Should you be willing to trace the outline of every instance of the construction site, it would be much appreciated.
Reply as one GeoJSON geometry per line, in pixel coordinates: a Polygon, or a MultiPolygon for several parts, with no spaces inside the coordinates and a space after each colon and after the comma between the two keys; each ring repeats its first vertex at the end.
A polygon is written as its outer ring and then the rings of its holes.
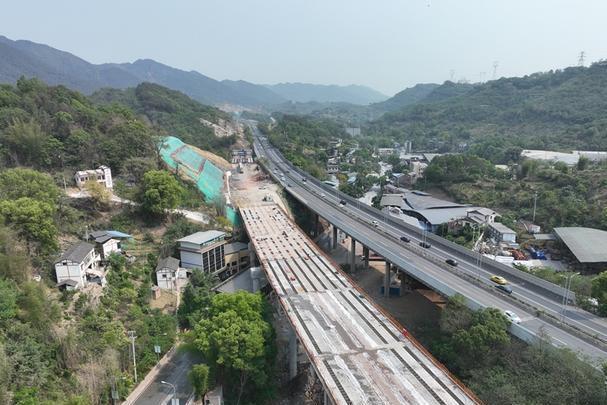
{"type": "Polygon", "coordinates": [[[344,404],[367,403],[454,404],[469,404],[478,402],[474,395],[453,377],[400,325],[386,314],[361,290],[291,221],[276,203],[250,205],[240,209],[244,226],[250,238],[260,264],[265,271],[281,313],[293,328],[289,344],[289,369],[291,377],[297,376],[298,351],[304,351],[314,373],[321,383],[324,403],[344,404]]]}

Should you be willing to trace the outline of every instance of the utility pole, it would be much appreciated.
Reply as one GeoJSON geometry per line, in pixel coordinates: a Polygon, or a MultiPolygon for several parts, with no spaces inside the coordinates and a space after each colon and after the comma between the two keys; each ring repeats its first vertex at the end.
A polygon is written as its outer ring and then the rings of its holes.
{"type": "Polygon", "coordinates": [[[537,200],[538,194],[536,190],[534,193],[534,199],[533,214],[532,221],[535,222],[536,214],[537,200]]]}
{"type": "Polygon", "coordinates": [[[585,59],[585,52],[583,51],[581,51],[579,55],[578,64],[578,66],[583,67],[584,67],[585,59]]]}
{"type": "Polygon", "coordinates": [[[129,339],[130,337],[131,343],[132,353],[134,372],[134,379],[136,383],[138,381],[137,372],[136,362],[135,347],[135,340],[136,338],[135,331],[127,331],[129,339]]]}
{"type": "Polygon", "coordinates": [[[497,78],[497,70],[499,63],[498,61],[494,61],[493,64],[493,80],[496,80],[497,78]]]}
{"type": "Polygon", "coordinates": [[[64,162],[63,157],[60,153],[58,156],[61,166],[61,170],[63,182],[64,191],[67,195],[67,187],[66,183],[64,167],[64,162]]]}

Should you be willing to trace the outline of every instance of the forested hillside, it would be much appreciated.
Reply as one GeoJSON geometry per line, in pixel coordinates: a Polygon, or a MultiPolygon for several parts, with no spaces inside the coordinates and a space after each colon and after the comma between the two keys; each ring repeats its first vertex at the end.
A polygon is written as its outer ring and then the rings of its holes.
{"type": "Polygon", "coordinates": [[[142,83],[136,87],[124,90],[112,89],[103,89],[93,94],[90,98],[100,104],[108,106],[115,104],[123,104],[146,118],[160,134],[176,136],[185,142],[206,150],[213,150],[227,157],[231,145],[235,142],[235,136],[216,137],[212,128],[200,121],[205,120],[216,124],[231,121],[230,115],[214,107],[201,104],[182,93],[151,83],[142,83]]]}
{"type": "MultiPolygon", "coordinates": [[[[160,132],[125,105],[95,105],[83,95],[60,86],[50,87],[37,80],[20,79],[15,86],[0,84],[0,404],[93,405],[111,403],[112,390],[123,400],[135,384],[127,331],[135,331],[137,367],[140,379],[158,361],[153,345],[159,345],[163,354],[174,344],[177,327],[177,317],[154,306],[150,294],[158,252],[170,250],[175,238],[203,229],[175,216],[164,222],[166,204],[181,204],[188,199],[202,204],[201,196],[191,190],[185,191],[177,178],[169,172],[158,170],[156,147],[160,132]],[[113,229],[133,234],[133,239],[123,243],[131,253],[129,261],[124,255],[112,254],[105,265],[107,284],[102,288],[60,292],[56,286],[53,263],[67,247],[82,239],[86,231],[113,229]],[[105,193],[95,193],[92,187],[90,199],[69,199],[61,188],[71,186],[74,170],[94,168],[102,163],[112,168],[116,187],[127,177],[137,184],[131,188],[135,197],[140,196],[141,208],[111,205],[105,193]]],[[[163,97],[164,89],[152,87],[141,104],[169,111],[174,99],[163,97]]],[[[167,115],[162,118],[177,125],[181,118],[167,115]]],[[[202,112],[205,108],[195,103],[189,109],[202,112]]],[[[207,226],[220,227],[215,222],[207,226]]],[[[197,303],[205,302],[194,296],[197,303]]]]}
{"type": "Polygon", "coordinates": [[[506,156],[495,152],[511,147],[524,148],[569,150],[574,149],[607,150],[607,63],[596,63],[589,67],[574,67],[516,78],[504,78],[478,85],[459,95],[448,94],[449,98],[429,103],[441,88],[437,88],[425,101],[385,115],[372,124],[370,130],[373,135],[388,135],[401,140],[412,140],[417,149],[445,151],[452,151],[470,148],[474,152],[495,162],[505,163],[506,156]]]}
{"type": "Polygon", "coordinates": [[[295,165],[300,167],[317,178],[322,178],[326,177],[325,166],[327,159],[326,150],[331,139],[348,137],[341,126],[333,121],[293,115],[284,115],[279,117],[276,125],[270,128],[266,125],[259,126],[261,130],[268,134],[269,139],[272,144],[281,150],[285,157],[295,165]]]}
{"type": "Polygon", "coordinates": [[[389,111],[393,111],[424,100],[431,93],[440,85],[429,82],[428,84],[417,84],[414,86],[403,90],[396,94],[392,97],[384,101],[376,103],[372,107],[377,110],[386,112],[389,111]]]}
{"type": "Polygon", "coordinates": [[[116,173],[120,172],[129,159],[149,156],[153,155],[158,135],[154,129],[137,119],[136,114],[126,107],[116,105],[97,107],[84,96],[61,86],[50,87],[37,80],[20,79],[16,86],[0,85],[0,155],[2,167],[21,165],[46,170],[54,170],[70,167],[77,169],[95,167],[102,164],[110,166],[116,173]]]}

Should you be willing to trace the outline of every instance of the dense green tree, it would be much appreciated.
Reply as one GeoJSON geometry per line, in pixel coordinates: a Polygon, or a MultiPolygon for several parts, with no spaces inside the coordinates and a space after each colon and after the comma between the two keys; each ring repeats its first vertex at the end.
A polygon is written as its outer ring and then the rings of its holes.
{"type": "Polygon", "coordinates": [[[4,219],[5,222],[15,228],[22,237],[27,240],[30,246],[35,246],[40,250],[44,252],[51,252],[57,249],[57,235],[58,231],[53,220],[53,206],[47,203],[38,201],[28,197],[23,197],[16,200],[8,200],[0,201],[0,214],[4,219]]]}
{"type": "Polygon", "coordinates": [[[194,389],[195,398],[198,400],[203,400],[210,387],[210,383],[209,378],[210,370],[208,366],[204,364],[195,364],[191,369],[188,374],[188,378],[194,389]]]}
{"type": "Polygon", "coordinates": [[[598,310],[601,315],[607,316],[607,271],[603,271],[596,277],[592,281],[592,285],[591,296],[597,299],[599,306],[598,310]]]}
{"type": "Polygon", "coordinates": [[[141,195],[140,200],[142,207],[146,212],[156,216],[162,216],[166,215],[166,210],[175,208],[181,200],[181,195],[183,191],[179,183],[171,173],[161,170],[148,171],[144,176],[141,188],[141,195]]]}
{"type": "Polygon", "coordinates": [[[454,333],[454,338],[455,342],[458,347],[465,352],[473,354],[478,357],[484,357],[498,346],[507,344],[510,340],[507,329],[509,324],[508,320],[498,309],[492,308],[486,309],[474,312],[470,325],[467,329],[461,329],[454,333]]]}
{"type": "Polygon", "coordinates": [[[61,147],[61,142],[55,138],[44,133],[39,124],[33,121],[27,122],[17,121],[0,133],[0,142],[2,143],[6,157],[12,165],[23,165],[39,167],[48,167],[57,162],[58,156],[57,152],[61,147]]]}
{"type": "Polygon", "coordinates": [[[244,292],[239,292],[232,294],[220,294],[213,297],[209,311],[209,317],[200,321],[195,327],[194,331],[196,347],[202,351],[209,362],[219,369],[218,375],[230,380],[230,384],[236,389],[235,402],[239,404],[248,386],[263,387],[270,384],[268,372],[268,365],[272,333],[271,325],[264,319],[265,305],[261,295],[244,292]]]}
{"type": "Polygon", "coordinates": [[[0,279],[0,327],[4,328],[6,327],[6,323],[16,317],[17,313],[17,292],[14,284],[1,278],[0,279]]]}
{"type": "Polygon", "coordinates": [[[177,313],[179,321],[182,327],[187,328],[192,328],[199,320],[208,316],[212,298],[215,294],[211,289],[218,281],[215,276],[199,271],[194,271],[190,278],[190,282],[186,286],[183,292],[180,306],[177,313]]]}
{"type": "Polygon", "coordinates": [[[49,203],[55,205],[59,199],[60,191],[51,177],[47,174],[33,170],[24,168],[14,168],[0,171],[0,199],[5,200],[14,200],[23,197],[28,197],[40,201],[49,203]]]}
{"type": "Polygon", "coordinates": [[[103,210],[107,207],[111,200],[111,193],[105,186],[100,183],[96,181],[88,181],[85,185],[85,190],[89,193],[94,209],[99,210],[103,210]]]}

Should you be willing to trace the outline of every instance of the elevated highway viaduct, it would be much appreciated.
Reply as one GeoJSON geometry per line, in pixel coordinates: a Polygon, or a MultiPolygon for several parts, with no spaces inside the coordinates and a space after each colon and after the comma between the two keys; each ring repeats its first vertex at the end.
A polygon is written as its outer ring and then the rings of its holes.
{"type": "MultiPolygon", "coordinates": [[[[474,309],[490,307],[517,312],[522,320],[520,324],[512,324],[510,328],[513,335],[529,342],[537,341],[541,337],[549,336],[551,343],[556,346],[569,348],[585,359],[598,366],[607,360],[607,321],[573,306],[571,302],[563,304],[564,289],[546,281],[488,259],[480,259],[476,253],[390,217],[380,211],[365,205],[322,183],[293,166],[252,126],[254,134],[254,149],[258,158],[263,158],[266,168],[277,182],[281,183],[286,191],[311,210],[332,225],[334,244],[338,228],[351,237],[353,248],[357,242],[362,244],[366,253],[370,250],[382,256],[394,268],[405,273],[446,296],[452,296],[458,293],[466,297],[468,306],[474,309]],[[493,274],[502,275],[510,281],[514,291],[510,296],[497,290],[488,278],[493,274]],[[460,266],[453,267],[444,263],[447,258],[455,258],[460,266]],[[432,246],[429,250],[419,247],[419,241],[428,241],[432,246]],[[401,242],[400,236],[406,236],[411,242],[401,242]],[[346,202],[345,207],[340,204],[341,200],[346,202]],[[373,221],[378,221],[378,226],[373,226],[373,221]]],[[[355,263],[354,249],[351,249],[350,263],[355,263]]],[[[386,277],[385,284],[390,280],[386,277]]]]}

